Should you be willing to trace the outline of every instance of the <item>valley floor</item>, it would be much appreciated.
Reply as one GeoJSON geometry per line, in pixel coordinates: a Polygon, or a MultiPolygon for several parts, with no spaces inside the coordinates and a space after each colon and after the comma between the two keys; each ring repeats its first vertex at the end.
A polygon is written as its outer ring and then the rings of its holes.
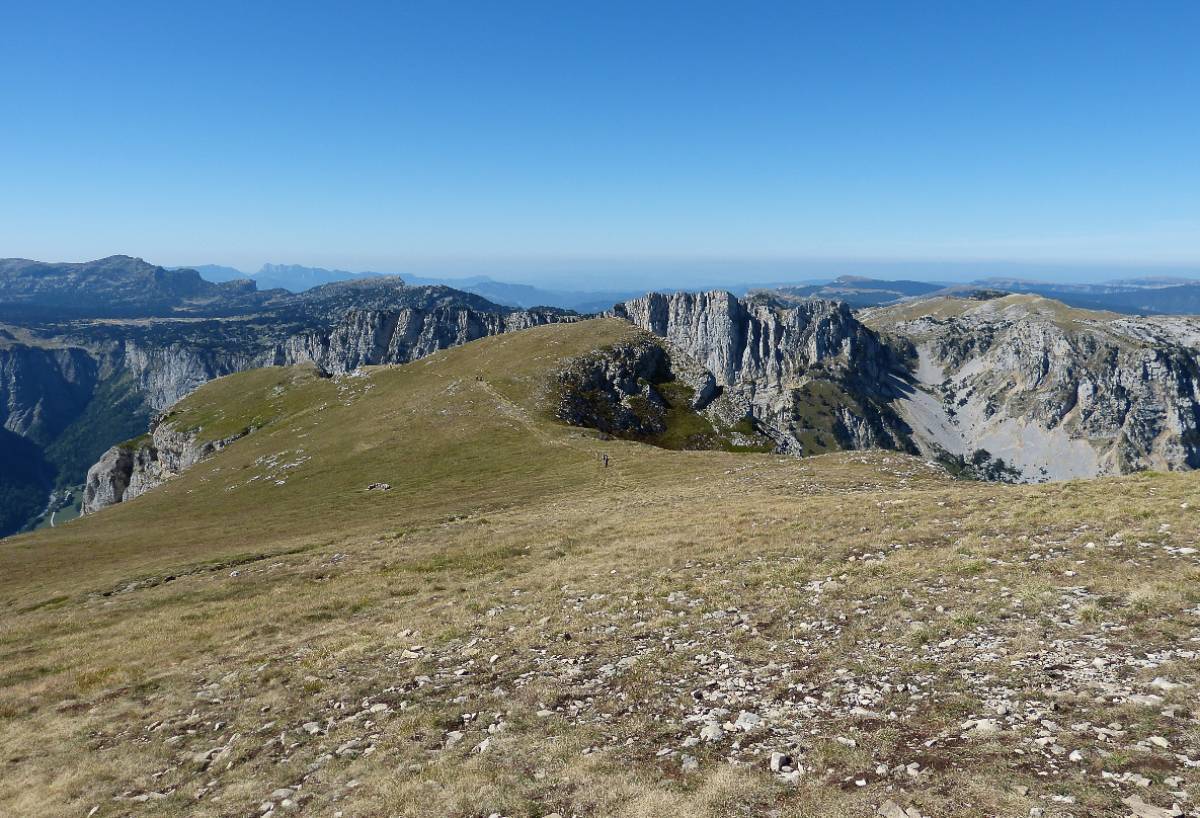
{"type": "Polygon", "coordinates": [[[320,380],[287,370],[248,373],[204,387],[190,411],[212,411],[204,400],[261,394],[278,419],[154,492],[84,520],[0,543],[0,815],[682,816],[999,815],[1167,815],[1200,791],[1200,733],[1196,701],[1200,618],[1197,477],[1181,473],[1020,487],[955,481],[922,460],[889,453],[835,454],[801,460],[764,455],[664,451],[562,426],[538,413],[538,382],[548,364],[631,332],[616,322],[587,322],[498,337],[355,379],[320,380]],[[376,479],[391,483],[391,491],[364,492],[376,479]]]}

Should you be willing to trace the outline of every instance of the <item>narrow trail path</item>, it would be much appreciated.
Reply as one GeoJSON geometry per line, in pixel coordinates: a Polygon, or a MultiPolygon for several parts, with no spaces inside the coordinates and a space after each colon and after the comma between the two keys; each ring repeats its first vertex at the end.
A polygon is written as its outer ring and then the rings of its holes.
{"type": "Polygon", "coordinates": [[[486,380],[475,380],[475,384],[486,392],[495,400],[498,411],[521,424],[540,440],[547,444],[567,448],[584,456],[593,463],[601,475],[604,487],[632,488],[634,483],[618,464],[619,459],[610,456],[609,466],[605,467],[599,457],[601,453],[588,446],[574,442],[568,435],[555,433],[545,428],[545,424],[531,417],[525,409],[507,398],[497,390],[486,380]]]}

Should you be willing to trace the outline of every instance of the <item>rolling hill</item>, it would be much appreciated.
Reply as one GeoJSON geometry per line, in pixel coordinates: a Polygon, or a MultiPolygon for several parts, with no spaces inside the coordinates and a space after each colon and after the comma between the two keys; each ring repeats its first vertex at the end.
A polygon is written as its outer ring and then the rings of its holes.
{"type": "MultiPolygon", "coordinates": [[[[1194,473],[1158,474],[1021,486],[953,480],[940,466],[899,452],[842,452],[801,459],[751,452],[670,450],[563,423],[570,389],[587,398],[595,383],[569,375],[599,355],[610,361],[661,341],[618,319],[540,326],[479,340],[408,363],[327,378],[310,365],[252,370],[211,381],[171,409],[170,423],[199,442],[253,430],[144,495],[57,528],[0,541],[0,765],[0,813],[16,815],[629,815],[893,815],[1164,814],[1200,783],[1200,738],[1194,707],[1200,603],[1194,473]]],[[[695,419],[676,404],[667,427],[695,419]]]]}

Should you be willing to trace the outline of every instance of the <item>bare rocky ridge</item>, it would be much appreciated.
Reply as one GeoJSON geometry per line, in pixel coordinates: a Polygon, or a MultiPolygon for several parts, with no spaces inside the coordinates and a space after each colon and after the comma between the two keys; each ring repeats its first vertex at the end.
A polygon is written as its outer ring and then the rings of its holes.
{"type": "Polygon", "coordinates": [[[1200,379],[1196,342],[1200,335],[1200,319],[1178,317],[1134,318],[1069,309],[1059,303],[1031,296],[1009,296],[981,301],[950,299],[868,312],[866,322],[911,339],[919,357],[913,371],[916,388],[896,403],[914,430],[914,437],[926,454],[968,455],[982,448],[1019,471],[1021,480],[1043,480],[1125,473],[1148,468],[1160,470],[1190,469],[1200,465],[1200,379]]]}
{"type": "Polygon", "coordinates": [[[575,320],[575,316],[551,310],[530,310],[501,313],[462,308],[437,307],[430,310],[407,308],[396,310],[351,310],[329,331],[318,331],[295,336],[286,340],[277,351],[274,363],[284,365],[311,361],[329,373],[343,373],[365,365],[405,363],[440,350],[492,335],[565,320],[575,320]]]}

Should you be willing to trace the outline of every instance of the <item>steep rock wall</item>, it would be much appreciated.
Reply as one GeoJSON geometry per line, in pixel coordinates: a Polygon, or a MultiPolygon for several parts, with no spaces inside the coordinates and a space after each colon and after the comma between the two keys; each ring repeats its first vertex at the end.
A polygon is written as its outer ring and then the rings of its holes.
{"type": "Polygon", "coordinates": [[[786,304],[765,299],[744,300],[721,292],[653,294],[616,305],[612,313],[665,340],[669,349],[680,352],[711,372],[721,393],[708,409],[729,425],[749,417],[775,440],[781,450],[804,454],[828,449],[881,447],[913,450],[908,428],[889,405],[908,376],[897,355],[877,334],[859,322],[845,303],[818,300],[786,304]]]}

